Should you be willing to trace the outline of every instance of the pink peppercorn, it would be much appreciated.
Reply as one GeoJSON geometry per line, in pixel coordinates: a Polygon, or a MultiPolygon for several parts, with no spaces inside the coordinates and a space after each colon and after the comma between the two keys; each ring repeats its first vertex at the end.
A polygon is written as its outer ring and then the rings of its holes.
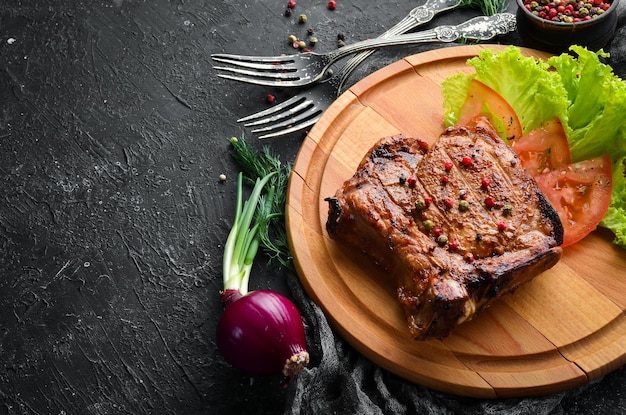
{"type": "Polygon", "coordinates": [[[295,8],[296,4],[296,1],[294,0],[289,0],[287,4],[287,6],[290,10],[291,9],[295,8]]]}
{"type": "Polygon", "coordinates": [[[265,100],[267,101],[265,102],[271,103],[275,102],[275,96],[271,94],[267,94],[265,100]]]}
{"type": "Polygon", "coordinates": [[[328,9],[333,10],[335,10],[337,5],[336,2],[337,1],[331,0],[329,1],[328,2],[328,9]]]}
{"type": "Polygon", "coordinates": [[[444,165],[444,167],[446,171],[450,171],[453,167],[454,166],[452,162],[450,161],[446,161],[444,165]]]}
{"type": "Polygon", "coordinates": [[[484,200],[485,205],[488,207],[493,207],[495,204],[495,198],[491,196],[487,196],[484,200]]]}
{"type": "Polygon", "coordinates": [[[461,162],[463,166],[467,167],[471,165],[472,163],[472,158],[469,156],[464,156],[461,162]]]}
{"type": "Polygon", "coordinates": [[[500,232],[505,231],[507,229],[507,225],[506,222],[498,222],[497,227],[500,232]]]}

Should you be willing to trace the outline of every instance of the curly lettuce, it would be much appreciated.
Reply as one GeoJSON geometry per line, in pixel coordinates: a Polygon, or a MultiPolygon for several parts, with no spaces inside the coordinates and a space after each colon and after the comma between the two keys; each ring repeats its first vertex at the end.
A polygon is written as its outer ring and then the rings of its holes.
{"type": "Polygon", "coordinates": [[[444,121],[447,126],[455,124],[464,101],[470,80],[475,78],[494,89],[507,100],[517,114],[525,133],[539,126],[543,122],[558,116],[562,120],[569,143],[573,162],[610,154],[613,164],[613,186],[611,204],[600,225],[610,229],[615,235],[614,243],[626,248],[626,116],[626,83],[615,75],[611,67],[600,60],[610,56],[603,51],[593,52],[579,46],[570,47],[571,54],[566,53],[543,60],[523,55],[521,49],[511,46],[503,50],[483,49],[478,56],[466,62],[476,70],[474,74],[455,74],[443,81],[442,90],[444,101],[444,121]]]}
{"type": "Polygon", "coordinates": [[[615,235],[614,243],[622,247],[626,247],[626,173],[626,157],[625,157],[613,164],[613,188],[611,200],[611,204],[600,225],[604,227],[612,230],[615,235]]]}
{"type": "Polygon", "coordinates": [[[537,127],[544,121],[558,116],[564,123],[567,119],[567,109],[570,103],[567,91],[560,81],[559,74],[551,70],[547,62],[530,57],[523,56],[519,48],[511,46],[502,51],[497,52],[492,49],[483,49],[478,56],[468,60],[467,64],[475,68],[476,74],[455,74],[443,81],[442,86],[442,91],[444,99],[444,122],[449,126],[454,124],[458,118],[459,112],[465,100],[467,88],[471,79],[475,78],[495,90],[512,106],[521,122],[524,132],[528,132],[537,127]]]}

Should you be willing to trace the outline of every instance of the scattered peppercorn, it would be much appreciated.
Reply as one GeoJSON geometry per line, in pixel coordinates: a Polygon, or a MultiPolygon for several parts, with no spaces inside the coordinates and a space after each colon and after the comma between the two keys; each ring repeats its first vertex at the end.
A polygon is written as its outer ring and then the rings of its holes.
{"type": "Polygon", "coordinates": [[[219,181],[221,182],[225,182],[226,180],[226,175],[224,174],[220,174],[219,177],[219,181]]]}
{"type": "Polygon", "coordinates": [[[445,207],[449,209],[453,207],[454,205],[454,200],[452,198],[448,197],[447,196],[444,200],[444,203],[445,207]]]}
{"type": "Polygon", "coordinates": [[[458,242],[455,240],[451,240],[450,242],[449,240],[448,246],[450,250],[454,250],[458,249],[458,242]]]}
{"type": "Polygon", "coordinates": [[[450,161],[446,161],[444,165],[446,171],[450,171],[453,167],[454,166],[452,162],[450,161]]]}
{"type": "Polygon", "coordinates": [[[507,228],[507,223],[503,221],[499,222],[498,221],[497,227],[500,232],[505,231],[507,228]]]}
{"type": "Polygon", "coordinates": [[[464,258],[466,262],[470,263],[474,262],[474,255],[471,253],[467,253],[464,258]]]}
{"type": "Polygon", "coordinates": [[[291,15],[291,8],[287,8],[284,13],[284,14],[286,17],[290,17],[291,15]]]}
{"type": "Polygon", "coordinates": [[[289,35],[288,40],[289,43],[292,44],[295,42],[299,41],[298,40],[296,36],[292,34],[293,35],[289,35]]]}
{"type": "Polygon", "coordinates": [[[310,37],[309,39],[309,43],[312,47],[316,45],[318,41],[317,37],[310,37]]]}
{"type": "Polygon", "coordinates": [[[433,235],[437,238],[442,235],[443,235],[443,229],[439,228],[435,228],[434,230],[433,228],[433,235]]]}
{"type": "Polygon", "coordinates": [[[425,220],[423,223],[423,225],[426,231],[429,231],[433,229],[434,225],[434,223],[430,220],[425,220]]]}
{"type": "Polygon", "coordinates": [[[508,204],[503,207],[503,214],[507,216],[511,215],[513,210],[513,206],[509,204],[508,204]]]}
{"type": "Polygon", "coordinates": [[[340,32],[337,35],[337,40],[345,41],[345,37],[344,33],[340,32]]]}
{"type": "Polygon", "coordinates": [[[481,181],[481,186],[484,188],[488,188],[490,186],[491,182],[489,178],[484,177],[481,181]]]}
{"type": "Polygon", "coordinates": [[[295,8],[296,4],[296,1],[294,0],[289,0],[287,4],[287,6],[290,10],[291,9],[295,8]]]}
{"type": "Polygon", "coordinates": [[[465,200],[467,197],[467,193],[465,189],[460,189],[459,193],[459,197],[461,200],[465,200]]]}
{"type": "Polygon", "coordinates": [[[444,185],[449,183],[449,177],[444,175],[444,176],[441,177],[440,180],[441,183],[444,184],[444,185]]]}
{"type": "Polygon", "coordinates": [[[400,185],[404,185],[406,182],[406,176],[404,174],[400,174],[399,179],[399,183],[400,185]]]}
{"type": "Polygon", "coordinates": [[[329,10],[335,10],[337,5],[335,0],[329,0],[327,5],[329,10]]]}
{"type": "Polygon", "coordinates": [[[415,177],[412,176],[407,179],[407,184],[408,182],[409,187],[414,188],[416,184],[417,181],[415,177]]]}
{"type": "Polygon", "coordinates": [[[433,200],[432,197],[425,197],[424,199],[426,206],[427,207],[428,207],[432,204],[433,200]]]}
{"type": "Polygon", "coordinates": [[[306,42],[301,40],[301,41],[298,42],[298,48],[300,49],[304,49],[306,46],[306,42]]]}
{"type": "Polygon", "coordinates": [[[483,237],[481,233],[477,233],[475,237],[475,240],[479,242],[482,241],[483,237]]]}
{"type": "Polygon", "coordinates": [[[458,207],[460,211],[464,212],[468,210],[469,208],[469,202],[465,200],[461,200],[459,203],[458,207]]]}
{"type": "Polygon", "coordinates": [[[437,237],[437,243],[441,246],[445,246],[448,242],[448,237],[445,235],[441,235],[437,237]]]}
{"type": "Polygon", "coordinates": [[[345,46],[345,41],[341,40],[338,40],[337,42],[337,46],[340,48],[344,46],[345,46]]]}
{"type": "Polygon", "coordinates": [[[312,35],[314,34],[314,29],[312,27],[308,27],[310,28],[307,28],[307,35],[311,36],[312,35]]]}
{"type": "Polygon", "coordinates": [[[298,18],[299,23],[302,24],[306,23],[307,21],[307,16],[304,14],[300,14],[298,18]]]}
{"type": "Polygon", "coordinates": [[[461,161],[462,165],[466,167],[470,166],[472,163],[472,158],[469,156],[464,156],[461,161]]]}
{"type": "Polygon", "coordinates": [[[424,210],[426,207],[426,203],[423,198],[418,198],[415,202],[415,209],[418,210],[424,210]]]}
{"type": "Polygon", "coordinates": [[[492,207],[495,205],[495,198],[491,196],[487,196],[484,200],[484,202],[486,206],[491,208],[492,207]]]}

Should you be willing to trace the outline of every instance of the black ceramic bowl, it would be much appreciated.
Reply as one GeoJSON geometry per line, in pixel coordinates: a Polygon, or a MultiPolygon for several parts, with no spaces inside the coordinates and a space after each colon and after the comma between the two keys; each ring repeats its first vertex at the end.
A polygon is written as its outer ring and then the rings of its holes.
{"type": "Polygon", "coordinates": [[[580,22],[554,22],[538,16],[526,9],[523,0],[517,0],[518,5],[517,18],[517,24],[519,33],[525,46],[554,53],[567,52],[570,45],[579,45],[584,46],[591,50],[596,51],[605,46],[611,39],[615,33],[618,15],[616,11],[620,0],[612,0],[612,4],[604,13],[589,20],[580,22]]]}

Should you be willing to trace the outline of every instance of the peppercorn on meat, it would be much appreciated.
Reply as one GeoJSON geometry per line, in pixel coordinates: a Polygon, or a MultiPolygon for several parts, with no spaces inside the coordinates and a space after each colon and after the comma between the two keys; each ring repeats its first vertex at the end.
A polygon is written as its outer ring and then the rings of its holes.
{"type": "Polygon", "coordinates": [[[502,295],[512,291],[554,265],[560,258],[563,231],[558,215],[537,188],[535,182],[521,167],[518,157],[496,134],[492,127],[484,120],[476,120],[471,126],[448,128],[431,148],[421,140],[400,135],[384,138],[370,150],[351,179],[347,180],[334,196],[328,198],[329,212],[326,228],[330,237],[348,246],[362,250],[387,270],[397,287],[397,298],[405,312],[410,333],[417,340],[446,337],[456,325],[468,320],[502,295]]]}

